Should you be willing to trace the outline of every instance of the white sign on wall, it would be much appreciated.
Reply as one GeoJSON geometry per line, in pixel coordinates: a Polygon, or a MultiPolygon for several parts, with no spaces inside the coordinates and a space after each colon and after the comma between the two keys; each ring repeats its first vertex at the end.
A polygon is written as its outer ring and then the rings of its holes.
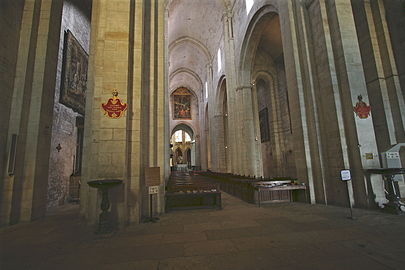
{"type": "Polygon", "coordinates": [[[149,194],[158,194],[159,192],[159,186],[149,186],[149,194]]]}
{"type": "Polygon", "coordinates": [[[386,152],[386,158],[389,159],[400,159],[400,157],[399,152],[386,152]]]}
{"type": "Polygon", "coordinates": [[[341,173],[341,180],[343,181],[347,181],[351,180],[351,175],[350,170],[342,170],[341,173]]]}

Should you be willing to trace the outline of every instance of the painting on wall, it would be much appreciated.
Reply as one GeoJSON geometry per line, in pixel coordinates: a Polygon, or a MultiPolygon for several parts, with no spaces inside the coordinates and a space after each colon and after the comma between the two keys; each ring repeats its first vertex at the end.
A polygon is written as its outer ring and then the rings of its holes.
{"type": "Polygon", "coordinates": [[[268,111],[267,107],[266,107],[259,112],[259,118],[260,130],[261,140],[262,144],[264,142],[270,141],[270,134],[268,120],[268,111]]]}
{"type": "Polygon", "coordinates": [[[66,106],[83,115],[85,112],[85,97],[87,86],[88,57],[88,55],[70,31],[65,32],[62,74],[61,83],[60,102],[66,106]]]}
{"type": "Polygon", "coordinates": [[[173,102],[174,106],[173,107],[173,118],[176,119],[192,119],[191,114],[191,95],[190,91],[184,88],[180,88],[173,93],[173,102]]]}

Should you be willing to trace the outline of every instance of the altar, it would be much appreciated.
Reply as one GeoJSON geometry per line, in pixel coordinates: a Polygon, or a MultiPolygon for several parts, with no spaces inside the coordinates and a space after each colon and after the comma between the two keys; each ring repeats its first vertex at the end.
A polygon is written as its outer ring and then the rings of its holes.
{"type": "Polygon", "coordinates": [[[174,171],[178,171],[187,172],[188,170],[188,165],[186,164],[176,164],[174,167],[173,165],[174,171]]]}

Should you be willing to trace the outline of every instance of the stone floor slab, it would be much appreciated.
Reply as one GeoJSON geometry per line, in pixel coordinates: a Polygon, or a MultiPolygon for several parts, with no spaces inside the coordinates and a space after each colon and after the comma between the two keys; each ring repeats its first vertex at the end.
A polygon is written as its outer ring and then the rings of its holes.
{"type": "Polygon", "coordinates": [[[205,210],[176,211],[163,215],[158,223],[139,224],[126,227],[116,233],[105,236],[94,235],[92,227],[88,227],[80,217],[78,206],[66,206],[49,213],[46,218],[29,223],[0,228],[0,270],[97,269],[105,270],[114,269],[149,269],[153,270],[182,269],[202,270],[213,269],[223,270],[278,269],[405,269],[405,216],[390,215],[377,211],[354,209],[355,220],[347,220],[348,210],[340,207],[294,203],[271,204],[260,207],[246,203],[227,194],[222,194],[223,210],[205,210]]]}

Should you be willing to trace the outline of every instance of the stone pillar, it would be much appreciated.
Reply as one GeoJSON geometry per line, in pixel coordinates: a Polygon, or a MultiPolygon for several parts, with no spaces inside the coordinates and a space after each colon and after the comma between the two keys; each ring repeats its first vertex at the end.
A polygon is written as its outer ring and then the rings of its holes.
{"type": "MultiPolygon", "coordinates": [[[[164,48],[164,60],[165,58],[164,67],[164,74],[164,87],[165,91],[164,96],[164,134],[166,134],[164,138],[164,159],[170,161],[171,150],[170,145],[170,118],[169,120],[170,115],[169,111],[170,103],[169,90],[168,92],[169,86],[169,77],[168,70],[169,62],[168,64],[169,58],[169,48],[165,45],[164,48]]],[[[166,5],[164,17],[165,22],[164,29],[164,44],[167,44],[168,44],[168,23],[169,12],[166,5]]],[[[170,162],[165,162],[165,169],[164,173],[165,177],[165,183],[167,183],[169,179],[170,175],[170,162]]]]}
{"type": "MultiPolygon", "coordinates": [[[[256,83],[254,80],[252,87],[252,108],[253,112],[254,136],[255,141],[257,145],[257,152],[255,161],[254,161],[257,167],[256,172],[257,173],[253,176],[260,177],[264,177],[263,166],[264,161],[263,160],[262,149],[261,140],[260,127],[259,112],[259,108],[257,96],[257,90],[256,83]]],[[[273,91],[270,93],[272,94],[275,92],[273,91]]]]}
{"type": "MultiPolygon", "coordinates": [[[[192,166],[196,166],[201,167],[201,161],[202,157],[201,152],[201,138],[199,134],[195,135],[195,141],[193,145],[194,151],[194,165],[192,166]]],[[[200,130],[199,128],[199,132],[200,134],[200,130]]]]}
{"type": "Polygon", "coordinates": [[[120,224],[137,223],[148,214],[148,196],[145,184],[145,167],[161,167],[161,186],[158,198],[158,213],[162,212],[164,208],[163,204],[165,171],[166,161],[165,154],[165,126],[164,79],[165,75],[164,50],[164,1],[149,1],[107,1],[94,1],[93,6],[91,44],[89,64],[89,79],[86,109],[83,178],[81,194],[81,211],[93,225],[97,220],[100,197],[95,190],[88,187],[85,183],[93,179],[114,178],[124,179],[124,183],[114,191],[114,208],[120,224]],[[110,98],[112,89],[117,89],[121,100],[128,103],[128,109],[123,117],[116,119],[106,117],[100,106],[110,98]]]}
{"type": "Polygon", "coordinates": [[[9,175],[2,171],[4,182],[2,189],[0,214],[2,223],[6,224],[32,220],[44,216],[46,210],[47,190],[47,181],[51,135],[53,104],[59,44],[59,39],[62,9],[62,1],[40,0],[26,0],[24,4],[24,11],[22,19],[20,34],[20,42],[18,46],[17,65],[15,77],[8,132],[8,138],[11,138],[11,134],[18,134],[16,153],[16,167],[14,175],[9,175]]]}
{"type": "Polygon", "coordinates": [[[312,152],[311,162],[312,166],[313,182],[313,188],[310,187],[314,193],[311,197],[314,202],[328,204],[326,188],[326,178],[325,157],[322,140],[320,120],[321,119],[319,101],[316,90],[320,88],[319,82],[316,77],[317,65],[316,65],[313,39],[317,39],[313,35],[307,6],[303,3],[300,4],[295,6],[294,10],[296,19],[295,21],[296,25],[298,40],[300,44],[299,48],[302,71],[302,74],[304,78],[303,83],[305,91],[305,103],[307,107],[306,111],[307,115],[308,132],[311,152],[312,152]],[[303,27],[297,27],[297,25],[301,25],[303,27]]]}
{"type": "Polygon", "coordinates": [[[191,166],[196,166],[196,143],[192,143],[191,146],[191,166]]]}
{"type": "Polygon", "coordinates": [[[26,29],[25,32],[29,31],[32,24],[33,2],[30,9],[27,7],[24,14],[24,6],[23,1],[18,1],[10,0],[5,2],[0,11],[0,39],[8,42],[3,42],[0,54],[1,63],[4,68],[0,74],[0,87],[2,94],[2,99],[5,101],[0,109],[0,208],[0,226],[7,225],[10,223],[11,206],[14,180],[14,176],[9,174],[9,166],[11,170],[15,163],[12,159],[11,152],[15,152],[16,148],[12,149],[12,134],[18,135],[19,123],[21,111],[22,94],[24,79],[16,76],[23,76],[22,71],[27,67],[23,65],[22,56],[17,58],[17,54],[22,46],[18,44],[24,37],[25,61],[28,53],[29,35],[25,34],[21,29],[26,29]],[[15,88],[16,83],[20,83],[20,87],[15,88]],[[23,27],[23,14],[24,18],[25,27],[23,27]],[[20,64],[16,63],[19,59],[20,64]],[[20,70],[18,73],[17,68],[20,70]]]}
{"type": "Polygon", "coordinates": [[[401,90],[397,68],[395,62],[389,33],[385,16],[386,15],[383,1],[379,0],[375,1],[365,0],[364,5],[365,12],[368,25],[373,56],[374,56],[376,77],[371,80],[368,85],[370,96],[377,91],[382,97],[377,101],[383,104],[383,113],[388,131],[389,137],[383,145],[384,149],[379,150],[385,152],[386,148],[405,140],[404,125],[405,127],[405,108],[404,97],[401,90]]]}
{"type": "Polygon", "coordinates": [[[224,53],[225,65],[228,112],[228,154],[228,164],[229,162],[228,171],[237,174],[242,174],[241,167],[241,153],[239,150],[239,143],[241,138],[237,139],[240,128],[237,113],[236,94],[237,83],[235,53],[235,49],[233,27],[233,18],[232,11],[228,10],[224,15],[223,19],[224,33],[224,53]]]}
{"type": "Polygon", "coordinates": [[[211,63],[207,65],[207,74],[208,96],[208,117],[209,121],[208,125],[208,135],[209,139],[207,138],[208,151],[207,156],[208,163],[207,166],[208,169],[213,170],[215,167],[213,157],[214,159],[214,148],[215,150],[214,137],[215,133],[214,132],[214,123],[213,119],[215,106],[214,107],[215,102],[213,82],[213,70],[212,65],[211,63]]]}
{"type": "Polygon", "coordinates": [[[288,94],[291,110],[292,131],[294,138],[294,147],[296,152],[295,157],[295,162],[298,176],[308,185],[310,202],[315,204],[314,174],[313,161],[314,152],[311,146],[311,130],[309,124],[308,113],[308,97],[306,94],[306,79],[303,73],[302,63],[304,62],[300,44],[301,40],[298,35],[298,28],[300,24],[294,7],[297,3],[292,1],[285,1],[280,7],[286,16],[280,18],[280,25],[282,34],[286,75],[288,94]]]}
{"type": "Polygon", "coordinates": [[[256,140],[255,131],[255,119],[253,113],[252,85],[248,85],[246,86],[240,86],[237,88],[238,96],[241,108],[240,114],[239,131],[241,133],[241,137],[243,141],[243,148],[241,152],[242,156],[242,160],[243,168],[242,174],[252,176],[260,174],[260,167],[257,163],[258,156],[260,152],[257,150],[260,146],[258,140],[256,140]]]}
{"type": "Polygon", "coordinates": [[[200,115],[199,123],[200,131],[199,140],[200,144],[199,142],[200,162],[200,167],[203,171],[207,170],[207,154],[208,156],[206,144],[207,146],[206,130],[207,126],[206,128],[205,97],[205,84],[204,84],[201,92],[201,96],[199,104],[199,117],[200,115]]]}
{"type": "MultiPolygon", "coordinates": [[[[361,119],[354,114],[352,109],[358,101],[359,94],[363,97],[364,102],[369,103],[367,90],[356,31],[352,8],[350,1],[344,0],[327,1],[321,0],[321,8],[323,21],[329,21],[330,31],[326,32],[327,37],[333,45],[334,50],[330,52],[335,60],[331,73],[337,72],[331,76],[336,78],[335,96],[336,106],[340,128],[340,132],[344,162],[346,169],[351,169],[354,176],[352,181],[353,189],[353,199],[356,205],[363,206],[368,206],[367,193],[372,191],[368,190],[366,180],[363,169],[380,167],[379,156],[372,119],[372,115],[366,119],[361,119]]],[[[376,196],[376,202],[382,204],[385,200],[382,178],[373,174],[371,177],[371,183],[373,191],[376,196]]]]}

